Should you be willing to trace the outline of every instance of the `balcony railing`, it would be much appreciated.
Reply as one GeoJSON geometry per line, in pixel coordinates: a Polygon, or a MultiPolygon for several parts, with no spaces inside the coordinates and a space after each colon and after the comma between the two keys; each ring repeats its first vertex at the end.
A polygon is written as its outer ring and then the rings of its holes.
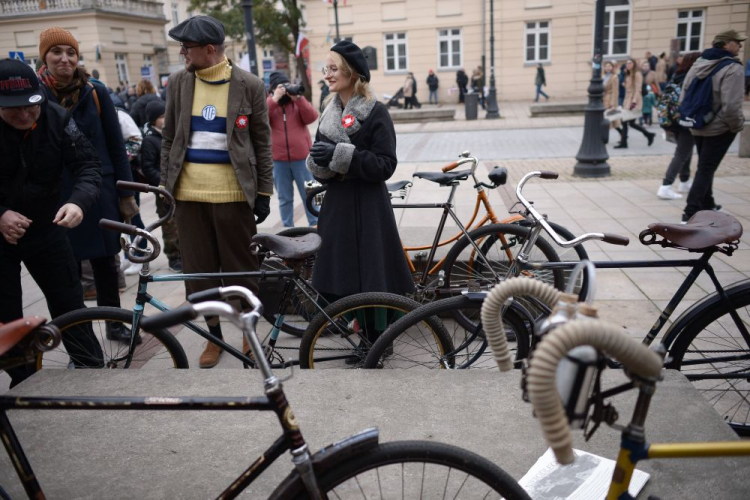
{"type": "Polygon", "coordinates": [[[165,19],[163,3],[154,1],[142,0],[0,0],[0,15],[5,16],[35,15],[47,13],[66,12],[94,9],[104,11],[121,13],[165,19]]]}

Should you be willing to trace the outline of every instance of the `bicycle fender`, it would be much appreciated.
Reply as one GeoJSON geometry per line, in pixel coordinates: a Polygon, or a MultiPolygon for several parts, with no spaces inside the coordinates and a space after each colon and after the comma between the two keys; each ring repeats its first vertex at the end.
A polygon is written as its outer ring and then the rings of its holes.
{"type": "MultiPolygon", "coordinates": [[[[313,465],[315,472],[318,477],[352,457],[357,456],[374,448],[379,444],[379,430],[375,428],[370,428],[362,431],[357,434],[347,437],[340,441],[331,444],[321,449],[312,456],[313,465]]],[[[304,490],[304,486],[296,470],[292,470],[288,476],[284,479],[269,497],[269,500],[287,500],[301,494],[304,490]]]]}
{"type": "MultiPolygon", "coordinates": [[[[683,330],[702,315],[704,310],[709,309],[721,303],[722,299],[719,295],[718,291],[715,291],[699,300],[686,310],[676,319],[665,333],[662,341],[668,351],[679,335],[683,330]]],[[[730,301],[736,296],[740,296],[750,293],[750,280],[744,280],[723,288],[730,301]]],[[[657,322],[665,320],[660,316],[657,322]]]]}

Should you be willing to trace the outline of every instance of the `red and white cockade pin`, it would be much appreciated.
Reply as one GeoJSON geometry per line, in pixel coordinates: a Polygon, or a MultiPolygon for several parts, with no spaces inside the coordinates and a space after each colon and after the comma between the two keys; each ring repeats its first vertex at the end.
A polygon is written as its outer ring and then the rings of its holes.
{"type": "Polygon", "coordinates": [[[236,125],[239,129],[243,129],[247,128],[248,124],[248,117],[245,115],[241,115],[237,117],[236,121],[236,125]]]}
{"type": "Polygon", "coordinates": [[[344,128],[348,128],[354,125],[355,121],[356,121],[354,116],[350,114],[346,115],[342,118],[342,124],[344,128]]]}

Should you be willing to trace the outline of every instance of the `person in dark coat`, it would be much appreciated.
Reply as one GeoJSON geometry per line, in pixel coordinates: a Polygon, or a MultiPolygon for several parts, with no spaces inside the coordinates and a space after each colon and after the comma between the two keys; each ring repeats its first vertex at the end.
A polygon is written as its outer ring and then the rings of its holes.
{"type": "Polygon", "coordinates": [[[136,87],[136,92],[137,98],[129,112],[139,129],[143,129],[148,121],[146,115],[146,106],[151,102],[161,99],[157,93],[158,92],[150,80],[141,80],[136,87]]]}
{"type": "Polygon", "coordinates": [[[370,74],[363,52],[352,42],[342,41],[333,46],[326,59],[325,78],[334,97],[323,112],[314,143],[306,161],[307,167],[317,179],[329,185],[320,214],[318,231],[323,240],[317,255],[312,282],[317,290],[333,298],[364,292],[388,292],[404,294],[414,291],[414,284],[404,256],[392,207],[385,183],[393,174],[397,165],[395,129],[385,105],[375,99],[369,87],[370,74]]]}
{"type": "MultiPolygon", "coordinates": [[[[16,60],[0,61],[0,284],[0,324],[23,317],[21,267],[23,263],[44,294],[52,318],[83,307],[83,291],[79,280],[76,261],[66,234],[67,230],[77,226],[97,198],[101,181],[101,166],[97,153],[62,107],[46,101],[34,72],[28,65],[16,60]],[[73,189],[68,196],[61,197],[60,187],[63,171],[67,171],[74,180],[73,189]]],[[[68,332],[62,338],[75,366],[96,366],[101,363],[101,349],[91,329],[83,328],[75,332],[68,332]],[[83,358],[84,353],[98,355],[98,359],[83,358]],[[83,354],[77,347],[84,347],[83,354]]],[[[12,387],[33,373],[36,366],[22,366],[8,370],[12,387]]]]}
{"type": "MultiPolygon", "coordinates": [[[[87,74],[78,66],[79,58],[77,39],[66,30],[55,27],[43,30],[40,36],[39,54],[44,63],[38,73],[48,100],[61,105],[68,110],[80,130],[91,142],[99,154],[102,166],[102,183],[98,202],[92,206],[81,224],[67,233],[77,261],[91,260],[97,292],[97,305],[119,307],[118,268],[115,257],[120,250],[118,233],[99,228],[99,220],[103,218],[130,221],[138,212],[133,191],[117,191],[116,184],[117,180],[132,181],[132,176],[115,108],[104,87],[90,83],[87,74]]],[[[107,339],[128,342],[131,334],[119,323],[107,323],[107,339]]],[[[62,197],[69,197],[73,190],[73,182],[70,176],[63,175],[62,197]]]]}
{"type": "Polygon", "coordinates": [[[434,71],[430,68],[426,82],[428,86],[429,92],[429,104],[438,104],[438,100],[437,93],[439,82],[438,77],[434,73],[434,71]]]}
{"type": "Polygon", "coordinates": [[[462,69],[457,70],[456,82],[459,90],[459,103],[464,103],[464,96],[467,92],[467,86],[469,82],[469,79],[462,67],[462,69]]]}
{"type": "Polygon", "coordinates": [[[323,111],[325,107],[325,101],[328,96],[330,92],[328,85],[326,85],[325,80],[321,80],[317,83],[320,85],[321,94],[319,108],[319,113],[323,111]]]}
{"type": "Polygon", "coordinates": [[[538,102],[540,95],[545,97],[546,100],[549,100],[549,96],[542,90],[542,86],[546,86],[546,78],[544,69],[542,64],[539,62],[537,69],[536,77],[535,78],[536,94],[534,102],[538,102]]]}

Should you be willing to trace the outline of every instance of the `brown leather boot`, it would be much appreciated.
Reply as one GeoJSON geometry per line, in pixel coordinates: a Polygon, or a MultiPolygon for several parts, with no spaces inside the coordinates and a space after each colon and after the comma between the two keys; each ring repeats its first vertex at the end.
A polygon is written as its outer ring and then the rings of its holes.
{"type": "Polygon", "coordinates": [[[250,347],[244,335],[243,333],[242,338],[242,352],[252,358],[253,354],[250,351],[250,347]]]}
{"type": "Polygon", "coordinates": [[[217,365],[223,350],[220,346],[210,342],[208,342],[204,350],[199,359],[199,364],[200,368],[211,368],[217,365]]]}

